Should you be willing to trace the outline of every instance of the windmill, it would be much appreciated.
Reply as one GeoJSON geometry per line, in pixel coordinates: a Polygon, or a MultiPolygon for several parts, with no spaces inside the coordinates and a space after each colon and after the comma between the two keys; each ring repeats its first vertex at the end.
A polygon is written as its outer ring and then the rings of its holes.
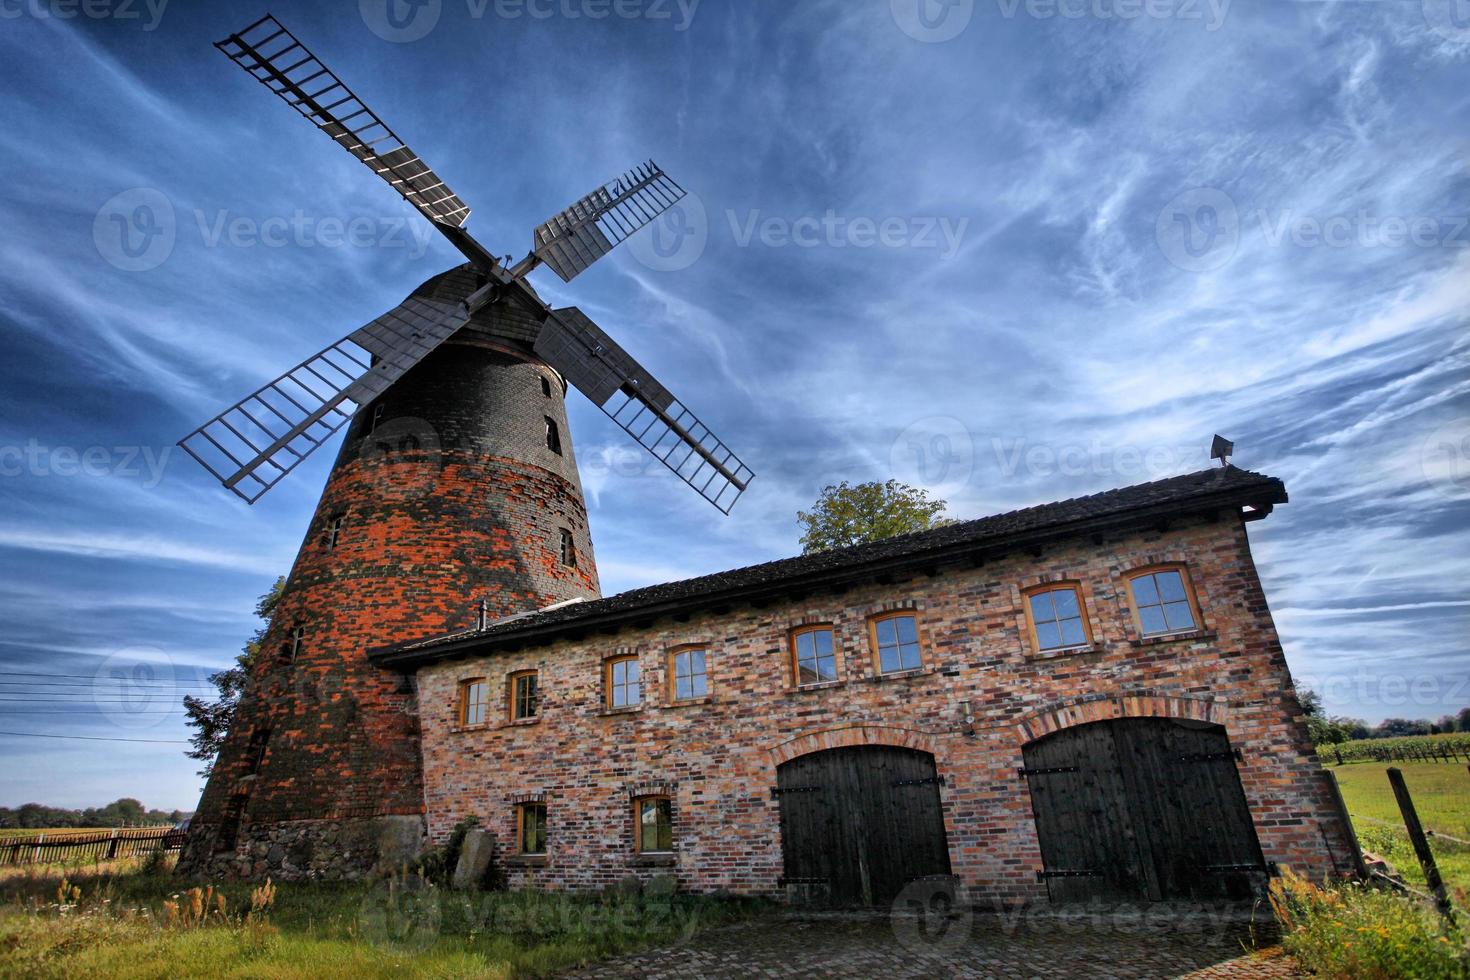
{"type": "Polygon", "coordinates": [[[235,494],[252,504],[345,426],[341,448],[251,670],[251,683],[204,790],[179,866],[196,874],[357,875],[375,860],[385,868],[409,857],[404,851],[360,846],[364,840],[414,844],[422,839],[424,803],[414,689],[366,660],[369,648],[484,626],[489,620],[601,595],[563,400],[569,385],[582,391],[651,455],[726,515],[753,478],[750,470],[628,352],[576,307],[551,309],[526,280],[542,264],[567,282],[680,200],[685,192],[651,160],[597,188],[535,229],[531,251],[518,262],[502,261],[465,230],[470,208],[356,94],[277,20],[269,15],[215,45],[230,59],[383,179],[451,242],[467,261],[422,283],[400,305],[313,355],[190,433],[180,444],[235,494]],[[384,452],[373,447],[394,444],[393,426],[409,426],[408,447],[384,452]]]}
{"type": "Polygon", "coordinates": [[[179,443],[226,487],[252,504],[344,425],[487,306],[509,298],[541,321],[532,345],[535,352],[685,483],[727,515],[754,474],[649,372],[575,306],[552,310],[526,282],[527,274],[544,264],[566,283],[683,198],[685,191],[651,160],[598,187],[536,228],[530,253],[509,268],[465,230],[471,209],[395,132],[274,16],[268,15],[215,45],[229,58],[378,175],[417,210],[466,257],[475,274],[475,287],[462,297],[429,299],[415,296],[309,358],[196,429],[179,443]]]}

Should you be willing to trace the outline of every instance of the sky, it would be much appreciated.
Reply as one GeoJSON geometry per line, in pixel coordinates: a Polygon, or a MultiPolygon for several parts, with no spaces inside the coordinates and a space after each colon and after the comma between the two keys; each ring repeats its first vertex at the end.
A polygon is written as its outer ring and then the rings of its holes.
{"type": "MultiPolygon", "coordinates": [[[[475,208],[468,228],[493,251],[523,255],[535,225],[613,175],[652,157],[691,193],[679,207],[567,286],[543,269],[531,281],[555,305],[578,305],[646,364],[758,474],[728,519],[664,472],[580,394],[568,402],[605,594],[798,552],[797,514],[829,483],[895,479],[927,489],[969,518],[1204,468],[1214,432],[1236,441],[1236,464],[1283,478],[1292,499],[1249,533],[1292,672],[1340,715],[1433,718],[1470,704],[1470,172],[1470,11],[1445,0],[831,0],[365,0],[327,5],[277,1],[272,9],[475,208]]],[[[391,306],[459,256],[384,185],[210,46],[266,11],[246,3],[0,0],[0,79],[6,92],[0,199],[0,620],[0,804],[96,805],[127,794],[154,807],[192,809],[201,787],[177,700],[229,663],[253,628],[255,599],[289,568],[335,453],[335,442],[249,508],[173,446],[200,422],[391,306]]]]}

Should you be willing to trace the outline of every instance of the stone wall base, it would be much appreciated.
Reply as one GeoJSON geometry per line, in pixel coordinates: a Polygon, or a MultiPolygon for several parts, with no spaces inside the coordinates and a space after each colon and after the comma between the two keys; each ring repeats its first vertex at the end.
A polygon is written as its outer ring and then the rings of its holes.
{"type": "Polygon", "coordinates": [[[342,820],[305,820],[269,823],[247,823],[240,827],[237,844],[231,850],[217,850],[219,824],[192,824],[175,872],[188,877],[293,880],[323,879],[334,880],[356,880],[380,871],[390,871],[417,860],[426,845],[424,818],[416,815],[392,815],[342,820]]]}

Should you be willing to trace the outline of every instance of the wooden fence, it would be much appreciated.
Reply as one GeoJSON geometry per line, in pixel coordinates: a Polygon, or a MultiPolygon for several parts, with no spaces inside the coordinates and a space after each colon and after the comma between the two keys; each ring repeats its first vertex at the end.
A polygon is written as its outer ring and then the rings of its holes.
{"type": "Polygon", "coordinates": [[[145,855],[161,848],[166,851],[181,848],[186,832],[168,827],[150,828],[126,828],[78,832],[58,831],[23,837],[0,837],[0,865],[46,863],[67,860],[104,860],[145,855]]]}

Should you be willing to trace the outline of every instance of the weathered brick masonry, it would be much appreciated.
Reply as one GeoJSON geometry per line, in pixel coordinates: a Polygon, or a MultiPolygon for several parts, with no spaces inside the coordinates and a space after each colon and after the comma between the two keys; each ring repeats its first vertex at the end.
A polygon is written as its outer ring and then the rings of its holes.
{"type": "MultiPolygon", "coordinates": [[[[492,619],[599,592],[592,545],[566,421],[563,380],[526,350],[536,324],[520,311],[501,303],[488,308],[353,420],[286,585],[238,719],[203,794],[180,867],[190,873],[358,875],[376,863],[414,854],[423,837],[418,720],[410,678],[369,665],[365,653],[377,645],[475,626],[482,599],[492,619]],[[576,566],[562,564],[561,529],[572,532],[576,566]],[[559,428],[560,455],[547,447],[547,418],[559,428]]],[[[462,295],[476,284],[462,268],[424,283],[416,295],[462,295]]]]}
{"type": "Polygon", "coordinates": [[[783,864],[777,802],[771,796],[778,764],[809,751],[855,744],[902,745],[932,753],[945,780],[941,799],[953,870],[976,899],[1014,902],[1046,897],[1036,875],[1042,864],[1026,781],[1017,777],[1024,743],[1060,728],[1107,718],[1158,716],[1216,722],[1228,733],[1265,858],[1315,875],[1348,873],[1351,845],[1312,748],[1250,553],[1245,525],[1285,497],[1278,482],[1231,469],[1163,482],[1182,499],[1167,510],[1141,504],[1108,516],[1104,503],[1080,509],[1086,520],[1057,520],[1047,532],[1024,530],[1031,513],[1044,528],[1047,507],[991,520],[1022,528],[997,535],[949,529],[907,546],[905,563],[889,559],[882,545],[770,565],[722,576],[627,594],[461,637],[376,652],[375,659],[417,674],[429,835],[438,842],[465,816],[478,816],[510,850],[515,838],[515,802],[544,799],[550,828],[546,858],[507,860],[511,885],[582,889],[606,885],[633,875],[674,874],[683,889],[776,895],[783,864]],[[1164,639],[1142,639],[1125,590],[1127,572],[1165,562],[1185,567],[1197,594],[1200,629],[1164,639]],[[1095,641],[1090,648],[1058,655],[1038,655],[1027,626],[1022,589],[1050,581],[1078,582],[1095,641]],[[509,722],[504,710],[492,710],[489,725],[465,730],[458,724],[457,687],[467,676],[499,681],[524,668],[539,670],[542,705],[535,722],[509,722]],[[868,619],[896,607],[916,610],[923,650],[922,668],[896,677],[876,673],[868,619]],[[839,645],[837,682],[809,689],[794,687],[788,641],[792,629],[811,623],[832,624],[839,645]],[[675,853],[671,868],[635,854],[630,797],[665,789],[673,798],[675,853]],[[670,703],[665,652],[687,643],[707,647],[711,695],[697,704],[670,703]],[[628,651],[639,656],[645,682],[641,708],[615,711],[603,707],[603,662],[628,651]],[[961,702],[970,702],[974,723],[966,725],[961,702]]]}

